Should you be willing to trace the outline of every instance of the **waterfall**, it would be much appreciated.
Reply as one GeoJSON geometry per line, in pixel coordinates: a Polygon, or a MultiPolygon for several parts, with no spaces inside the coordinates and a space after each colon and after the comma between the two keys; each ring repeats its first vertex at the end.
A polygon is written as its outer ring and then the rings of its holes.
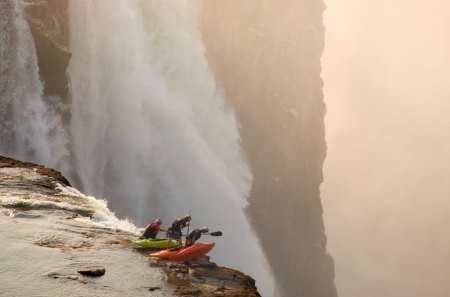
{"type": "Polygon", "coordinates": [[[273,279],[259,244],[243,212],[251,185],[252,175],[241,150],[238,126],[232,110],[226,104],[225,98],[216,85],[205,58],[205,52],[197,25],[197,2],[192,1],[84,0],[70,0],[70,50],[73,54],[68,71],[71,83],[70,125],[66,128],[61,122],[61,98],[46,95],[40,79],[37,54],[25,12],[26,1],[6,0],[0,2],[0,154],[57,168],[66,173],[70,172],[73,183],[86,192],[108,200],[111,208],[121,217],[127,216],[141,226],[158,217],[162,218],[166,227],[177,217],[191,213],[193,217],[192,228],[207,226],[213,231],[222,230],[224,237],[203,238],[204,242],[213,239],[217,244],[212,256],[217,263],[242,270],[255,278],[260,292],[269,296],[273,288],[273,279]]]}
{"type": "Polygon", "coordinates": [[[193,227],[207,226],[212,230],[223,230],[224,238],[213,238],[217,243],[212,258],[220,264],[240,269],[256,278],[258,286],[265,295],[272,290],[272,279],[258,240],[251,230],[243,211],[251,184],[252,176],[241,151],[238,127],[233,112],[225,103],[224,95],[218,90],[204,56],[205,52],[197,25],[197,8],[194,1],[186,0],[181,1],[95,0],[71,0],[70,5],[70,50],[73,54],[69,67],[72,98],[70,132],[75,171],[81,188],[88,193],[108,199],[111,207],[121,216],[127,216],[142,225],[158,217],[163,218],[165,227],[173,220],[192,211],[193,227]]]}
{"type": "Polygon", "coordinates": [[[57,167],[61,160],[67,156],[67,132],[62,128],[60,115],[56,112],[59,98],[43,98],[43,85],[39,78],[39,71],[37,60],[36,51],[29,27],[24,14],[25,5],[23,1],[0,1],[0,145],[0,153],[12,157],[23,160],[36,162],[53,167],[57,167]]]}

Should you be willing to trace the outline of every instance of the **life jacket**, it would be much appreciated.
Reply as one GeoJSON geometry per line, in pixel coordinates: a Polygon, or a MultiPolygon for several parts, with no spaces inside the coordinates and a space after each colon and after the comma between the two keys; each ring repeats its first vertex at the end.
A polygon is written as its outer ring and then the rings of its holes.
{"type": "Polygon", "coordinates": [[[145,239],[146,238],[156,238],[157,235],[160,229],[160,227],[159,225],[155,223],[148,224],[143,235],[145,239]]]}
{"type": "Polygon", "coordinates": [[[178,239],[182,237],[182,228],[186,227],[190,221],[185,218],[181,218],[183,219],[177,219],[172,223],[171,227],[168,228],[168,232],[166,234],[167,237],[171,238],[178,239]]]}
{"type": "Polygon", "coordinates": [[[175,229],[171,227],[169,227],[167,232],[166,235],[167,238],[178,239],[180,239],[182,237],[182,233],[181,228],[175,229]]]}
{"type": "Polygon", "coordinates": [[[191,233],[186,236],[186,240],[185,247],[193,245],[198,239],[200,239],[202,232],[198,229],[196,229],[191,232],[191,233]]]}

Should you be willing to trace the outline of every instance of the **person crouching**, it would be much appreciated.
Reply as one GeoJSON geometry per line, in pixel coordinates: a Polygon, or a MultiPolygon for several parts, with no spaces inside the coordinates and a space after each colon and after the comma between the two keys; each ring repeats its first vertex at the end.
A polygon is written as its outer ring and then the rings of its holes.
{"type": "Polygon", "coordinates": [[[209,230],[207,227],[203,227],[199,229],[195,229],[192,231],[186,236],[185,247],[188,247],[194,245],[196,240],[200,239],[200,238],[202,234],[206,234],[210,231],[209,230]]]}

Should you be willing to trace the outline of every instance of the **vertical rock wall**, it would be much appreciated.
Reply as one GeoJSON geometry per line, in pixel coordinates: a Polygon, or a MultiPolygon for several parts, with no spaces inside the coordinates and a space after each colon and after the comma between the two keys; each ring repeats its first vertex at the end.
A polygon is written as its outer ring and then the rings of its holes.
{"type": "MultiPolygon", "coordinates": [[[[73,181],[77,183],[78,175],[73,169],[71,148],[67,145],[69,136],[69,126],[71,117],[70,110],[71,101],[70,86],[70,82],[67,71],[71,55],[69,48],[69,14],[68,16],[69,5],[68,0],[28,0],[23,2],[25,3],[25,15],[29,25],[34,41],[39,71],[39,78],[43,85],[43,94],[41,94],[43,100],[53,114],[48,114],[47,122],[57,122],[56,126],[48,131],[47,141],[52,142],[48,144],[53,149],[52,159],[59,170],[63,171],[73,181]]],[[[47,166],[53,166],[51,163],[47,166]]]]}
{"type": "Polygon", "coordinates": [[[68,40],[68,4],[66,0],[32,0],[27,2],[26,12],[28,21],[35,43],[38,58],[38,62],[41,78],[44,84],[44,96],[59,96],[64,102],[68,102],[68,79],[66,73],[67,68],[71,55],[67,48],[68,40]]]}
{"type": "Polygon", "coordinates": [[[323,179],[322,167],[326,152],[324,125],[325,106],[323,100],[320,59],[323,50],[324,30],[322,23],[322,15],[324,8],[322,1],[303,0],[299,1],[285,0],[276,1],[262,0],[228,1],[203,0],[202,28],[207,49],[207,54],[219,84],[224,88],[228,98],[235,108],[240,121],[243,145],[254,175],[253,187],[249,199],[248,214],[261,240],[275,273],[280,289],[279,296],[326,297],[337,296],[334,280],[334,265],[331,257],[326,250],[326,239],[323,221],[319,187],[323,179]]]}

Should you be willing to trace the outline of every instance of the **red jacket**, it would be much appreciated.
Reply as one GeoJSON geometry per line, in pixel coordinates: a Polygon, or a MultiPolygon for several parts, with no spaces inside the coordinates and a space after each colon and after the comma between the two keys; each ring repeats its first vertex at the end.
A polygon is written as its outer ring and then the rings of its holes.
{"type": "Polygon", "coordinates": [[[145,229],[145,231],[143,235],[146,238],[156,238],[157,235],[160,229],[160,227],[159,225],[155,223],[150,223],[152,224],[147,225],[145,229]]]}

